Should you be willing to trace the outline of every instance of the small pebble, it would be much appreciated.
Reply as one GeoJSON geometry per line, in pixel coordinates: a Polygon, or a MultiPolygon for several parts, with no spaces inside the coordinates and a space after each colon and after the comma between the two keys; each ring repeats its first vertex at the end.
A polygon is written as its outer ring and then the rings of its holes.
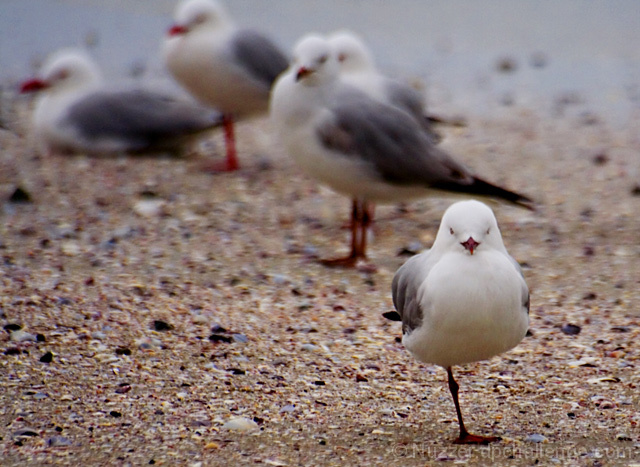
{"type": "Polygon", "coordinates": [[[228,332],[226,328],[223,327],[218,324],[214,324],[211,329],[211,332],[214,333],[226,333],[228,332]]]}
{"type": "Polygon", "coordinates": [[[290,413],[294,411],[295,411],[295,405],[291,404],[289,404],[282,407],[279,412],[282,413],[290,413]]]}
{"type": "Polygon", "coordinates": [[[41,357],[40,357],[39,361],[43,363],[51,363],[53,359],[53,355],[52,352],[49,351],[46,353],[41,357]]]}
{"type": "Polygon", "coordinates": [[[25,428],[17,430],[11,434],[14,439],[19,438],[30,437],[34,437],[39,436],[39,434],[36,429],[28,428],[25,428]]]}
{"type": "Polygon", "coordinates": [[[594,156],[592,160],[595,165],[603,165],[609,162],[609,156],[605,153],[599,153],[594,156]]]}
{"type": "Polygon", "coordinates": [[[249,339],[248,338],[246,335],[240,334],[234,334],[232,335],[233,341],[240,343],[247,343],[249,339]]]}
{"type": "Polygon", "coordinates": [[[290,280],[287,276],[280,274],[275,274],[271,277],[275,285],[282,285],[286,284],[290,282],[290,280]]]}
{"type": "Polygon", "coordinates": [[[273,466],[276,467],[286,467],[288,464],[277,459],[267,459],[263,462],[267,465],[273,466]]]}
{"type": "Polygon", "coordinates": [[[167,331],[174,329],[174,327],[170,324],[164,321],[160,320],[154,320],[153,325],[153,329],[160,332],[167,331]]]}
{"type": "Polygon", "coordinates": [[[535,68],[543,68],[547,65],[549,60],[548,55],[543,52],[540,51],[532,53],[532,54],[529,61],[530,65],[535,68]]]}
{"type": "Polygon", "coordinates": [[[32,199],[30,193],[21,187],[17,187],[13,192],[7,200],[11,203],[31,203],[32,199]]]}
{"type": "Polygon", "coordinates": [[[196,324],[208,324],[206,323],[210,320],[209,319],[206,315],[199,314],[197,314],[193,316],[193,323],[196,324]]]}
{"type": "Polygon", "coordinates": [[[193,420],[190,424],[190,426],[195,428],[206,427],[210,427],[211,425],[211,421],[207,420],[193,420]]]}
{"type": "Polygon", "coordinates": [[[132,389],[130,385],[126,383],[123,383],[114,391],[119,394],[124,394],[128,392],[132,389]]]}
{"type": "Polygon", "coordinates": [[[22,330],[18,330],[13,332],[12,332],[10,336],[10,340],[14,342],[27,342],[25,341],[37,342],[37,336],[35,335],[22,330]]]}
{"type": "Polygon", "coordinates": [[[69,256],[75,256],[79,255],[82,251],[82,250],[78,242],[74,241],[65,241],[61,246],[61,251],[64,255],[69,256]]]}
{"type": "Polygon", "coordinates": [[[252,420],[242,417],[238,417],[230,420],[225,423],[222,428],[227,430],[245,432],[254,430],[258,428],[258,424],[252,420]]]}
{"type": "Polygon", "coordinates": [[[208,339],[212,342],[218,342],[231,343],[233,339],[231,337],[219,334],[211,334],[208,339]]]}
{"type": "Polygon", "coordinates": [[[143,217],[154,217],[159,216],[162,212],[165,201],[158,199],[145,199],[139,201],[135,203],[133,207],[133,211],[137,214],[143,217]]]}
{"type": "Polygon", "coordinates": [[[68,446],[72,445],[72,441],[68,438],[61,436],[53,436],[47,440],[47,445],[51,447],[68,446]]]}
{"type": "Polygon", "coordinates": [[[570,335],[578,335],[581,331],[581,327],[576,325],[570,324],[566,324],[561,327],[561,331],[565,334],[570,335]]]}
{"type": "Polygon", "coordinates": [[[497,60],[496,67],[497,71],[504,73],[510,73],[515,71],[518,67],[517,61],[511,57],[503,57],[497,60]]]}
{"type": "Polygon", "coordinates": [[[533,434],[526,437],[525,440],[527,442],[537,443],[541,443],[547,441],[546,437],[540,434],[533,434]]]}

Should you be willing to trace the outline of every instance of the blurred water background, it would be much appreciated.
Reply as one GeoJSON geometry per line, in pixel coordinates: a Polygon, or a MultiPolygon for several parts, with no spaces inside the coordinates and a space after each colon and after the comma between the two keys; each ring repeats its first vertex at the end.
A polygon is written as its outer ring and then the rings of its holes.
{"type": "MultiPolygon", "coordinates": [[[[491,117],[515,111],[532,111],[549,117],[566,112],[596,116],[614,126],[627,126],[640,118],[640,2],[636,0],[317,0],[227,0],[226,4],[237,23],[258,29],[269,35],[288,53],[300,35],[311,31],[324,33],[343,28],[352,29],[364,37],[373,50],[379,66],[388,74],[424,82],[432,109],[491,117]]],[[[45,56],[60,47],[81,46],[89,49],[111,79],[132,78],[164,86],[175,86],[164,70],[160,56],[160,45],[171,22],[176,1],[162,0],[0,0],[0,85],[5,91],[14,89],[19,81],[33,74],[45,56]]]]}

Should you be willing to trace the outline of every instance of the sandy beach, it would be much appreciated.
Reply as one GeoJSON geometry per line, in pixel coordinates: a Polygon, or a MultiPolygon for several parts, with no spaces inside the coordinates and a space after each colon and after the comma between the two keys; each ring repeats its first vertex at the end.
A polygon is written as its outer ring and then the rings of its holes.
{"type": "Polygon", "coordinates": [[[380,316],[391,309],[390,284],[395,270],[415,251],[431,245],[442,213],[453,200],[437,198],[378,208],[368,256],[377,271],[328,269],[314,260],[346,252],[348,200],[304,177],[270,135],[264,120],[245,122],[238,129],[241,172],[214,176],[201,172],[202,165],[223,156],[222,134],[214,133],[187,157],[43,157],[36,152],[29,130],[30,101],[17,99],[4,106],[0,145],[0,196],[2,200],[0,321],[5,328],[1,336],[0,451],[3,465],[242,465],[319,466],[430,465],[468,462],[479,465],[631,465],[640,461],[639,414],[640,312],[638,132],[639,120],[617,131],[598,118],[567,113],[544,119],[532,112],[511,112],[510,119],[469,119],[465,128],[444,129],[444,147],[482,175],[534,197],[541,204],[537,214],[492,202],[508,249],[522,265],[531,291],[531,336],[507,354],[457,369],[463,411],[471,430],[504,438],[499,444],[476,448],[452,446],[458,426],[442,368],[418,364],[399,343],[400,326],[380,316]]]}
{"type": "Polygon", "coordinates": [[[348,253],[350,201],[303,175],[272,135],[266,119],[241,122],[236,130],[241,171],[213,176],[201,169],[225,157],[222,132],[208,134],[181,159],[164,155],[133,157],[46,156],[38,153],[30,123],[34,100],[16,95],[17,83],[31,74],[51,50],[72,45],[87,48],[105,70],[108,79],[177,88],[165,71],[158,52],[176,2],[151,0],[83,1],[5,0],[0,7],[0,332],[0,460],[2,466],[88,465],[241,466],[354,466],[513,465],[640,466],[640,86],[638,2],[527,1],[365,2],[281,0],[277,3],[246,0],[227,2],[240,23],[261,28],[288,50],[303,32],[354,28],[370,43],[382,70],[424,88],[430,113],[466,119],[466,126],[442,128],[442,147],[486,179],[528,195],[539,203],[537,213],[492,201],[507,249],[521,264],[531,292],[530,333],[515,349],[486,361],[455,368],[466,425],[474,433],[503,437],[497,444],[479,447],[453,446],[459,428],[443,368],[420,364],[402,347],[400,324],[381,317],[393,308],[390,283],[396,270],[413,254],[432,245],[441,217],[454,198],[429,198],[399,205],[378,206],[368,246],[369,263],[355,269],[329,269],[316,261],[348,253]]]}

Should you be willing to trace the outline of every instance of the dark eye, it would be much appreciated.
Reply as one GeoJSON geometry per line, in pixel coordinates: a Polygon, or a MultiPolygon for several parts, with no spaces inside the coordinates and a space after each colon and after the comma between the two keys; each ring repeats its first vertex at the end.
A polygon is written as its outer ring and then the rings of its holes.
{"type": "Polygon", "coordinates": [[[454,231],[451,227],[450,229],[450,234],[453,235],[456,233],[454,231]]]}
{"type": "Polygon", "coordinates": [[[319,57],[318,62],[321,64],[325,63],[328,59],[328,56],[326,55],[321,55],[323,56],[319,57]]]}
{"type": "Polygon", "coordinates": [[[346,60],[347,59],[347,55],[344,53],[340,53],[338,56],[338,61],[342,62],[346,60]]]}
{"type": "Polygon", "coordinates": [[[486,232],[487,235],[491,234],[490,233],[490,228],[488,228],[486,232]]]}
{"type": "Polygon", "coordinates": [[[66,79],[69,75],[70,74],[68,69],[63,69],[56,73],[54,80],[62,80],[66,79]]]}

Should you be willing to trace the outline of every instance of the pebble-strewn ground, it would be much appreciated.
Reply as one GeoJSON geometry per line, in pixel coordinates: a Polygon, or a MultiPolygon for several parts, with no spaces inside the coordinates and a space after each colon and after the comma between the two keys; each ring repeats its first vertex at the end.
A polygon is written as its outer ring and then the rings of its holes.
{"type": "MultiPolygon", "coordinates": [[[[457,425],[443,369],[417,364],[398,341],[400,326],[380,316],[391,309],[390,284],[394,272],[408,257],[398,253],[431,245],[442,213],[452,200],[434,199],[378,208],[370,255],[378,270],[330,270],[314,262],[314,256],[330,257],[346,251],[349,201],[304,178],[278,146],[268,142],[265,122],[248,122],[238,128],[242,172],[212,176],[200,170],[209,157],[206,153],[182,159],[138,158],[39,157],[29,139],[27,102],[19,102],[0,132],[0,322],[5,328],[0,335],[0,465],[38,465],[367,466],[480,464],[485,465],[640,465],[640,153],[639,120],[630,121],[627,130],[613,131],[598,118],[566,115],[547,119],[514,111],[508,119],[470,120],[466,128],[445,130],[444,146],[485,177],[536,197],[542,206],[537,214],[493,203],[509,251],[522,263],[532,293],[531,334],[515,349],[492,360],[457,368],[462,407],[471,431],[502,436],[503,441],[488,447],[454,447],[457,425]],[[8,201],[18,186],[31,197],[30,203],[8,201]]],[[[221,134],[201,148],[222,154],[221,134]]]]}

